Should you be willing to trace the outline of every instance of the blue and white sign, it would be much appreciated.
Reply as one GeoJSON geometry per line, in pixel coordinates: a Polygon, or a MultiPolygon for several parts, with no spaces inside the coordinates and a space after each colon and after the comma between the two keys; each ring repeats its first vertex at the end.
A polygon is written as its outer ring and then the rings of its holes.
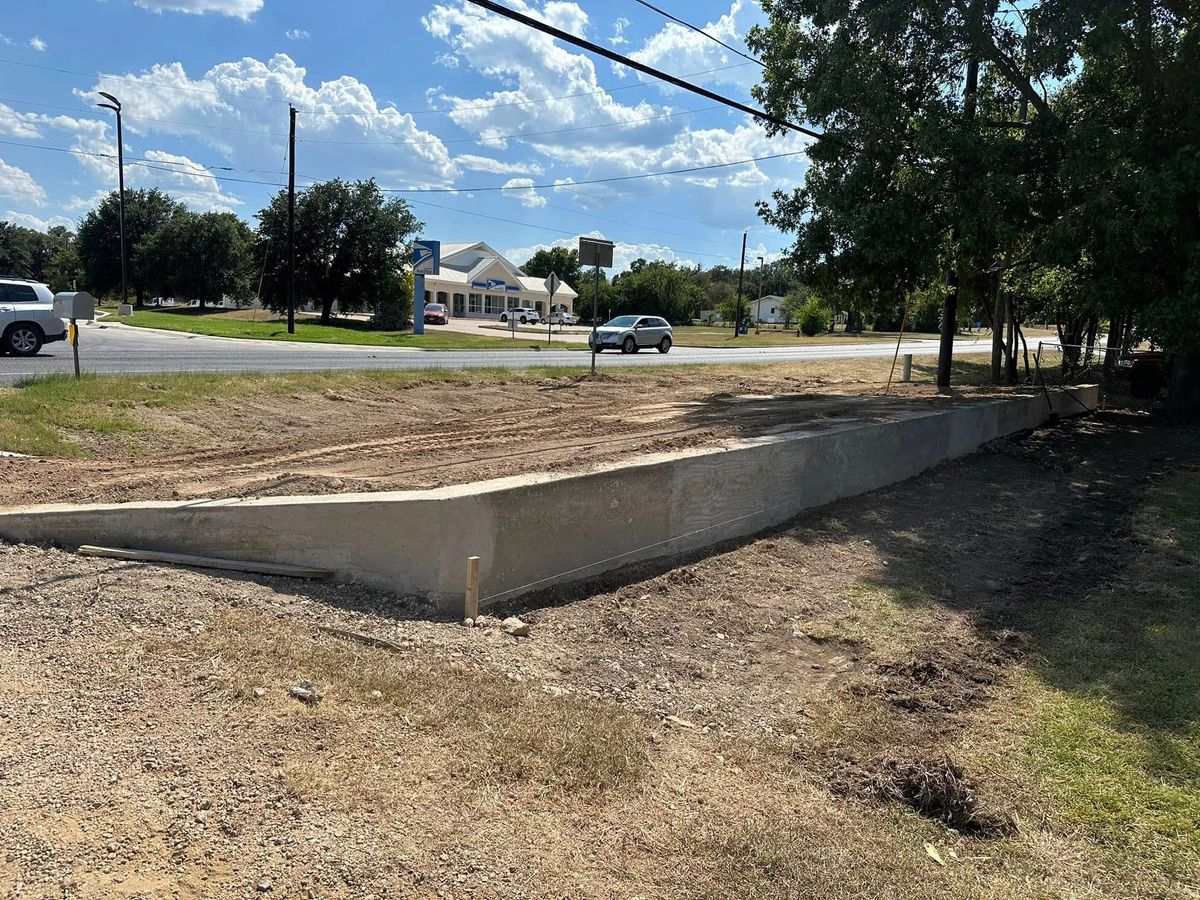
{"type": "Polygon", "coordinates": [[[412,261],[414,274],[440,275],[440,241],[414,241],[412,256],[412,261]]]}

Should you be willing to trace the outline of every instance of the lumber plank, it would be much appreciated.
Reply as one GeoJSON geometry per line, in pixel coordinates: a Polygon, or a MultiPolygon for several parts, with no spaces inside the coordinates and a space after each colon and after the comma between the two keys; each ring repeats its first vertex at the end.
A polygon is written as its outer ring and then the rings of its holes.
{"type": "Polygon", "coordinates": [[[329,580],[335,575],[333,571],[285,564],[216,558],[149,550],[82,545],[77,549],[81,555],[152,562],[160,562],[202,568],[216,569],[308,579],[329,580]]]}

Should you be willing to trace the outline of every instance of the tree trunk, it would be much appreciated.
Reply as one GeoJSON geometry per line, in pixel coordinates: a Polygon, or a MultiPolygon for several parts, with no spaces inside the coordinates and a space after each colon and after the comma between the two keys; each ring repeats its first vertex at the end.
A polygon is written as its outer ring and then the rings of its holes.
{"type": "Polygon", "coordinates": [[[1171,360],[1172,369],[1164,411],[1169,418],[1178,424],[1189,424],[1200,421],[1200,351],[1193,350],[1187,353],[1173,356],[1171,360]]]}
{"type": "Polygon", "coordinates": [[[1002,369],[1002,352],[1004,344],[1004,337],[1003,324],[1005,320],[1004,311],[1004,298],[1002,288],[1002,279],[998,277],[993,299],[992,328],[991,382],[998,385],[1001,381],[1002,369]]]}
{"type": "Polygon", "coordinates": [[[1118,361],[1124,327],[1124,318],[1121,313],[1116,313],[1111,316],[1109,331],[1107,339],[1104,363],[1104,369],[1111,372],[1115,368],[1118,361]]]}
{"type": "Polygon", "coordinates": [[[1010,296],[1006,300],[1006,307],[1008,326],[1006,357],[1007,383],[1014,386],[1017,382],[1016,337],[1017,324],[1016,305],[1010,296]]]}
{"type": "Polygon", "coordinates": [[[322,301],[322,307],[320,319],[320,324],[327,325],[330,323],[333,298],[324,298],[322,301]]]}
{"type": "Polygon", "coordinates": [[[134,285],[135,295],[135,305],[137,309],[144,309],[144,286],[140,285],[134,285]]]}

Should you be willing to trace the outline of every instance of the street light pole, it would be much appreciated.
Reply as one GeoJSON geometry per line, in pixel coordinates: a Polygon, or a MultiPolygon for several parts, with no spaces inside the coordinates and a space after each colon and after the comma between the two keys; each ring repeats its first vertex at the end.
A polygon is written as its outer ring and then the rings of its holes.
{"type": "Polygon", "coordinates": [[[109,93],[100,91],[99,95],[112,102],[96,104],[100,107],[115,111],[118,147],[119,210],[120,259],[121,267],[121,305],[127,305],[127,257],[125,227],[125,198],[123,172],[123,148],[122,105],[116,97],[109,93]]]}

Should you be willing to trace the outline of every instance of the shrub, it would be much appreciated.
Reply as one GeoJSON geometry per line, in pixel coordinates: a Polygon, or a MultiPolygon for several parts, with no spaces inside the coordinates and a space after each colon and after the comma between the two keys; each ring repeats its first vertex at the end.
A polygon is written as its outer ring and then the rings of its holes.
{"type": "Polygon", "coordinates": [[[829,329],[833,314],[831,309],[815,296],[810,298],[800,307],[797,317],[797,323],[802,333],[807,336],[814,336],[829,329]]]}

